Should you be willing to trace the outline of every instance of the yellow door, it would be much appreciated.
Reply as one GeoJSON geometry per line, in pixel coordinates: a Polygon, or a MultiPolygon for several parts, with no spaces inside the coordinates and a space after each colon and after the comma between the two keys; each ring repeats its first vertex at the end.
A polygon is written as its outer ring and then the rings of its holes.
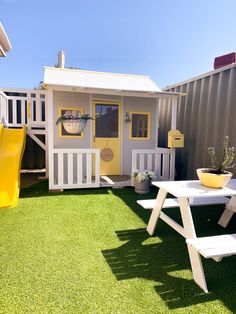
{"type": "Polygon", "coordinates": [[[120,175],[120,109],[120,103],[118,102],[94,101],[93,104],[94,115],[93,130],[93,147],[100,149],[100,157],[101,162],[100,167],[100,171],[101,175],[120,175]]]}

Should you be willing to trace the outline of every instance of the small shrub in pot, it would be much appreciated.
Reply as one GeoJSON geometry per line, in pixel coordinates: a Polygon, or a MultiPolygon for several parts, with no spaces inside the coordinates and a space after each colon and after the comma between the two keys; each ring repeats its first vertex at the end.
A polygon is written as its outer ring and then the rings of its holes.
{"type": "Polygon", "coordinates": [[[139,194],[145,194],[149,192],[150,192],[150,190],[151,180],[155,180],[156,178],[156,176],[154,172],[147,170],[135,170],[132,174],[133,180],[134,178],[134,183],[135,191],[139,194]]]}
{"type": "Polygon", "coordinates": [[[203,185],[210,187],[216,188],[220,188],[226,185],[232,176],[232,173],[226,170],[235,169],[236,166],[234,162],[235,154],[235,147],[229,147],[229,137],[225,136],[223,144],[222,155],[221,157],[218,157],[214,147],[209,147],[208,150],[211,160],[211,168],[203,168],[197,169],[197,173],[200,180],[203,185]]]}

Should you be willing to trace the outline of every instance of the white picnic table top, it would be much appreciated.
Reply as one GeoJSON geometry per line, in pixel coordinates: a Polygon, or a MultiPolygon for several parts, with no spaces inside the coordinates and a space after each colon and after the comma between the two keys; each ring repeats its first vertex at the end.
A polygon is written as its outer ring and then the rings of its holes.
{"type": "Polygon", "coordinates": [[[211,188],[206,187],[200,184],[200,181],[196,180],[190,181],[156,181],[152,182],[153,185],[163,189],[174,196],[178,198],[179,197],[185,197],[189,198],[200,197],[209,197],[232,196],[236,196],[236,179],[231,179],[231,180],[227,186],[223,188],[219,189],[211,188]]]}

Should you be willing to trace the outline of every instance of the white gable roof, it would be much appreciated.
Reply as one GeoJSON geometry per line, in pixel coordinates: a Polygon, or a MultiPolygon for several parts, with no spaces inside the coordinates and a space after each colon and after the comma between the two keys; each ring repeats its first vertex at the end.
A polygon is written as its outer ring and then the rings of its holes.
{"type": "Polygon", "coordinates": [[[44,74],[44,84],[49,85],[53,85],[68,86],[84,88],[99,89],[106,89],[128,91],[162,92],[162,91],[152,80],[150,77],[146,76],[133,75],[123,74],[119,74],[104,72],[97,72],[80,70],[74,69],[49,67],[45,67],[44,74]]]}
{"type": "Polygon", "coordinates": [[[0,57],[2,57],[6,56],[6,52],[10,51],[12,48],[11,44],[5,31],[0,21],[0,57]]]}

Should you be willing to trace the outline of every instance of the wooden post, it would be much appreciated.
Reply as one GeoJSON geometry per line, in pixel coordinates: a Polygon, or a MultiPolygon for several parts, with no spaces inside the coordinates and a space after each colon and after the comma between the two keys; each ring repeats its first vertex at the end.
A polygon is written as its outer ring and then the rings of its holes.
{"type": "Polygon", "coordinates": [[[156,99],[156,117],[155,121],[156,119],[155,135],[155,148],[159,147],[158,146],[158,143],[159,139],[158,139],[159,123],[159,101],[161,101],[160,99],[156,99]]]}
{"type": "MultiPolygon", "coordinates": [[[[177,126],[177,98],[173,98],[172,101],[172,105],[171,125],[171,130],[176,130],[177,126]]],[[[170,179],[173,180],[174,180],[175,176],[175,149],[173,149],[173,152],[171,156],[170,165],[170,179]]]]}
{"type": "Polygon", "coordinates": [[[48,133],[48,93],[45,93],[45,148],[46,146],[45,153],[45,159],[46,175],[45,173],[46,178],[49,178],[49,150],[48,133]]]}
{"type": "Polygon", "coordinates": [[[49,190],[52,189],[53,189],[54,181],[54,160],[53,155],[54,141],[54,130],[53,111],[53,91],[49,89],[48,92],[48,100],[47,113],[48,111],[47,119],[47,123],[48,143],[48,161],[49,185],[49,190]]]}
{"type": "Polygon", "coordinates": [[[175,130],[177,125],[177,98],[173,98],[172,101],[172,106],[171,110],[172,108],[171,123],[171,130],[175,130]]]}

